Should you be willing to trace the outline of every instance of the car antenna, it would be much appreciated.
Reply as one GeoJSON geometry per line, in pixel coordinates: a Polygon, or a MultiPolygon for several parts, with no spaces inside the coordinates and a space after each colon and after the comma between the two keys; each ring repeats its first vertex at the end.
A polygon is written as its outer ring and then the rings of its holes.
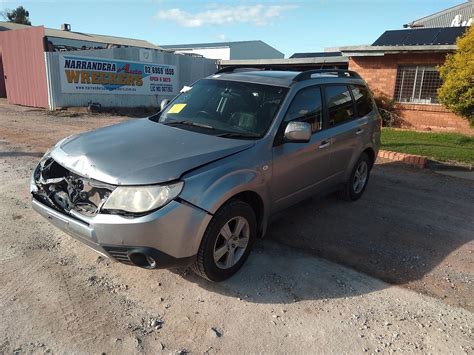
{"type": "Polygon", "coordinates": [[[322,64],[321,65],[320,70],[324,69],[325,59],[324,59],[322,64]]]}

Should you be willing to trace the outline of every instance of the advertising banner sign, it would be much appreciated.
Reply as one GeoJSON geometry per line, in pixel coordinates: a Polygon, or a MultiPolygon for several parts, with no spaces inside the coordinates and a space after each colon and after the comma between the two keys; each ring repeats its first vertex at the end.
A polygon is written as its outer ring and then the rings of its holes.
{"type": "Polygon", "coordinates": [[[63,54],[59,56],[60,64],[60,68],[61,88],[63,93],[111,94],[148,95],[175,95],[179,92],[176,66],[114,59],[72,56],[63,54]]]}

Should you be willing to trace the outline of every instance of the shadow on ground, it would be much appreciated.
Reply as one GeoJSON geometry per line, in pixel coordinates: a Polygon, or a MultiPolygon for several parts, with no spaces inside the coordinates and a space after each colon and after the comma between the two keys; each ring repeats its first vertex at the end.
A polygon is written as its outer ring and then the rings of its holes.
{"type": "Polygon", "coordinates": [[[352,296],[377,290],[387,285],[353,271],[341,272],[344,265],[389,283],[403,285],[420,279],[437,267],[449,254],[473,240],[474,188],[473,182],[457,179],[440,177],[429,171],[404,168],[396,164],[385,164],[374,169],[368,189],[362,199],[353,203],[342,201],[332,195],[322,199],[311,198],[289,209],[270,225],[265,241],[259,241],[247,264],[236,276],[221,284],[211,285],[190,275],[191,280],[210,290],[220,292],[247,295],[255,302],[289,302],[293,300],[352,296]],[[350,274],[350,279],[343,279],[350,274]],[[314,256],[323,257],[325,261],[314,256]]]}
{"type": "Polygon", "coordinates": [[[386,288],[386,283],[323,259],[314,257],[310,253],[267,240],[259,240],[256,244],[252,253],[241,270],[234,276],[222,283],[212,283],[202,279],[190,272],[185,272],[184,277],[189,281],[195,283],[209,291],[224,294],[234,298],[239,297],[246,301],[256,303],[265,303],[286,304],[300,301],[349,297],[366,294],[378,290],[386,288]]]}
{"type": "Polygon", "coordinates": [[[37,157],[41,158],[44,154],[45,153],[37,152],[30,152],[14,151],[10,151],[8,152],[0,152],[0,157],[22,157],[26,156],[33,157],[37,157]]]}

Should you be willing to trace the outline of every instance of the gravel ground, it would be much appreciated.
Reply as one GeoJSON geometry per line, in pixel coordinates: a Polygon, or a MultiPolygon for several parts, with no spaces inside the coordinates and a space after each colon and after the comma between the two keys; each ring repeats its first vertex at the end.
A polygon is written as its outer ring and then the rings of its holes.
{"type": "Polygon", "coordinates": [[[330,353],[391,352],[472,353],[474,349],[474,291],[473,238],[474,182],[381,162],[375,166],[366,195],[355,204],[344,203],[331,196],[320,200],[311,199],[287,211],[272,224],[267,239],[258,242],[246,265],[235,277],[218,285],[205,282],[185,270],[167,270],[147,271],[108,261],[53,227],[31,210],[28,183],[31,170],[44,151],[56,141],[67,135],[120,121],[123,117],[63,113],[52,115],[43,111],[10,106],[0,101],[0,353],[23,352],[187,353],[268,353],[330,353]]]}

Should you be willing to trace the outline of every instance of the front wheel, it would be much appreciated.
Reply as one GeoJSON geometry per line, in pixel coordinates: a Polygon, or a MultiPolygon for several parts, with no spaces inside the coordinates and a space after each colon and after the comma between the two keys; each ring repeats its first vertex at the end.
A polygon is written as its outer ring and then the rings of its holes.
{"type": "Polygon", "coordinates": [[[354,166],[349,179],[345,184],[341,192],[341,196],[346,200],[351,201],[356,201],[361,197],[365,190],[369,179],[372,163],[370,159],[367,154],[363,153],[358,160],[354,166]]]}
{"type": "Polygon", "coordinates": [[[210,222],[203,237],[193,269],[198,275],[215,282],[222,281],[234,275],[241,267],[249,255],[253,242],[256,236],[257,226],[255,214],[252,208],[245,202],[239,200],[235,200],[227,203],[219,209],[210,222]]]}

